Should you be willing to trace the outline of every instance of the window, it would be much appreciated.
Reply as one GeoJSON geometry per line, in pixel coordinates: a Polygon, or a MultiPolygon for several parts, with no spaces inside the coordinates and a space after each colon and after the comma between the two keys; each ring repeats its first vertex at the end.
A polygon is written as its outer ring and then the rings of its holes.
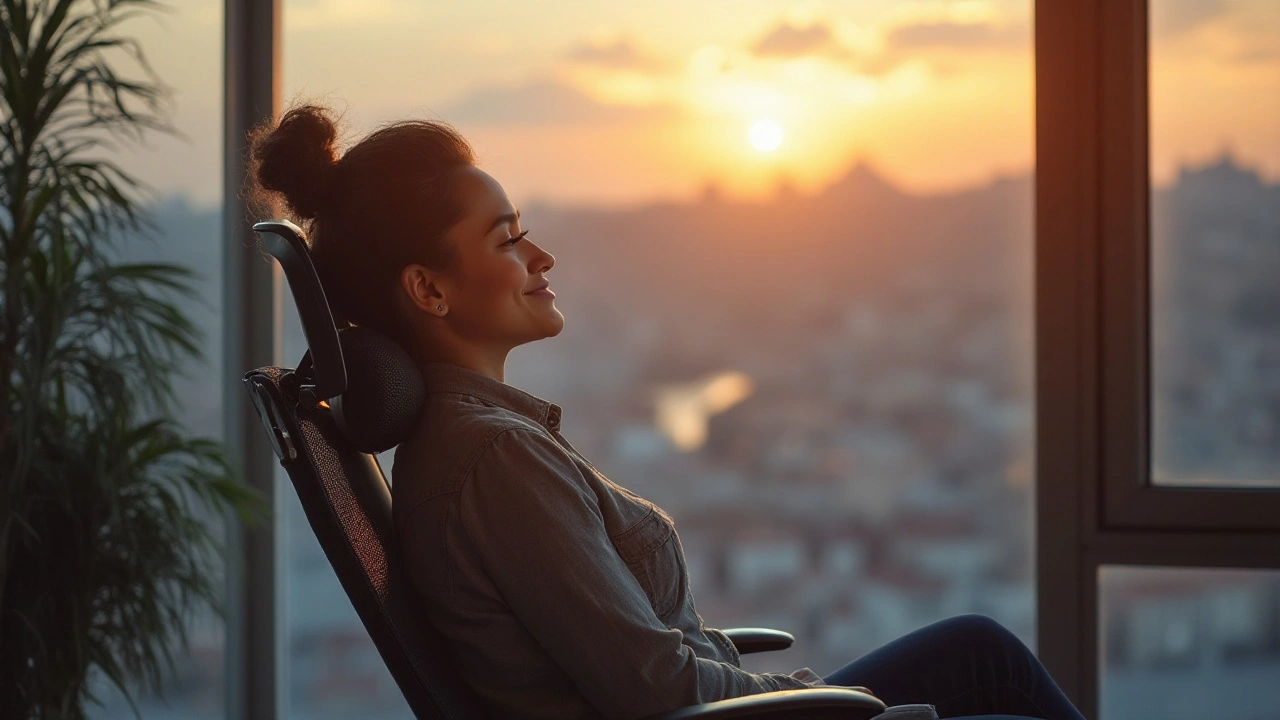
{"type": "Polygon", "coordinates": [[[1280,487],[1280,288],[1274,280],[1280,269],[1280,212],[1280,99],[1280,59],[1271,51],[1280,35],[1280,6],[1266,2],[1236,2],[1191,13],[1186,5],[1168,0],[1152,0],[1150,8],[1150,112],[1152,316],[1152,482],[1172,486],[1280,487]]]}
{"type": "MultiPolygon", "coordinates": [[[[1233,231],[1238,212],[1194,234],[1206,247],[1181,247],[1176,237],[1197,226],[1169,214],[1168,190],[1185,178],[1176,167],[1210,175],[1222,148],[1177,150],[1184,120],[1212,139],[1215,113],[1231,113],[1243,79],[1255,112],[1239,116],[1227,169],[1252,171],[1257,185],[1274,187],[1274,54],[1249,50],[1241,35],[1274,32],[1274,2],[1148,3],[1138,0],[1040,0],[1035,5],[1035,502],[1038,650],[1053,674],[1088,715],[1098,707],[1099,652],[1113,652],[1123,619],[1098,605],[1100,567],[1105,601],[1120,591],[1106,579],[1117,568],[1236,568],[1261,576],[1280,566],[1279,507],[1272,469],[1274,416],[1246,407],[1251,381],[1263,398],[1274,347],[1252,329],[1270,322],[1268,291],[1240,293],[1193,313],[1189,304],[1213,275],[1182,272],[1201,258],[1221,264],[1224,249],[1276,235],[1233,231]],[[1178,55],[1194,27],[1210,27],[1220,43],[1210,49],[1250,68],[1233,77],[1184,71],[1178,55]],[[1230,80],[1188,111],[1181,79],[1209,90],[1230,80]],[[1206,341],[1222,349],[1198,356],[1206,341]]],[[[736,5],[733,22],[671,22],[685,6],[576,7],[574,13],[481,9],[485,23],[407,5],[294,2],[292,91],[337,92],[356,109],[356,128],[412,110],[445,112],[471,136],[549,240],[559,230],[606,238],[645,212],[665,215],[663,223],[638,224],[633,243],[644,243],[708,208],[733,206],[737,225],[715,217],[730,264],[715,268],[732,279],[760,268],[740,260],[758,239],[742,233],[776,207],[798,229],[801,208],[825,189],[892,204],[975,180],[958,176],[912,187],[886,171],[922,158],[955,161],[990,156],[1003,177],[991,191],[1016,197],[1027,161],[1012,141],[992,149],[954,137],[981,122],[1017,139],[1020,74],[1028,65],[998,63],[1029,19],[1024,5],[962,3],[949,15],[913,23],[911,11],[832,6],[828,15],[764,4],[736,5]],[[822,180],[790,175],[771,150],[787,147],[787,117],[739,117],[742,133],[727,133],[724,115],[704,117],[685,133],[615,134],[651,102],[671,99],[671,88],[626,69],[659,34],[625,34],[660,20],[679,52],[675,68],[730,77],[756,56],[786,57],[798,47],[841,58],[882,83],[848,82],[830,96],[854,103],[881,87],[893,112],[865,112],[839,120],[847,141],[889,132],[893,157],[822,180]],[[930,51],[962,41],[1004,73],[1002,91],[963,82],[967,75],[930,51]],[[613,182],[602,182],[601,138],[611,139],[639,171],[613,182]],[[911,91],[944,77],[954,77],[949,112],[930,111],[911,91]],[[552,183],[548,166],[512,160],[533,143],[554,154],[567,179],[552,183]],[[671,161],[716,157],[732,147],[762,152],[757,165],[671,161]],[[359,52],[331,52],[360,35],[382,39],[359,52]],[[750,28],[709,42],[695,34],[726,27],[750,28]],[[383,73],[356,72],[350,57],[364,57],[383,73]],[[971,100],[978,95],[1010,103],[992,111],[971,100]],[[419,84],[411,87],[387,68],[409,68],[419,84]],[[409,100],[415,91],[443,99],[439,107],[409,100]],[[587,203],[615,203],[611,215],[582,207],[587,203]],[[502,27],[519,27],[522,38],[502,36],[502,27]]],[[[582,302],[576,332],[618,331],[624,353],[610,362],[582,361],[567,379],[555,357],[530,347],[512,381],[562,402],[582,448],[624,484],[698,473],[699,483],[672,483],[660,503],[693,508],[758,488],[722,460],[747,457],[760,476],[783,479],[814,472],[813,458],[873,516],[906,500],[925,509],[924,534],[1007,535],[996,551],[1020,552],[1019,514],[974,534],[963,527],[977,516],[949,518],[927,501],[956,497],[934,487],[894,495],[883,483],[841,484],[842,477],[922,477],[940,487],[991,474],[981,463],[1001,457],[1004,498],[1030,497],[1032,453],[1016,439],[1031,426],[1019,417],[1016,371],[1011,388],[962,374],[1008,340],[1016,358],[1017,334],[982,327],[938,343],[937,329],[953,327],[955,304],[930,304],[938,279],[926,272],[889,273],[869,262],[853,291],[885,290],[896,277],[895,316],[871,310],[823,313],[831,292],[791,274],[785,301],[747,298],[769,334],[725,339],[730,327],[707,322],[725,296],[707,291],[688,303],[709,333],[679,333],[661,320],[640,320],[651,297],[631,298],[623,325],[599,302],[582,302]],[[776,376],[721,362],[736,342],[752,364],[770,357],[766,338],[792,351],[790,373],[827,378],[822,406],[842,411],[865,389],[866,418],[891,417],[887,427],[866,420],[850,434],[769,384],[776,376]],[[730,370],[752,379],[751,392],[717,413],[675,413],[702,444],[692,453],[655,427],[656,408],[688,405],[714,387],[745,387],[730,370]],[[923,337],[958,354],[933,353],[954,379],[940,396],[920,366],[892,353],[923,337]],[[801,328],[767,324],[771,314],[814,322],[809,329],[877,349],[864,356],[828,343],[811,355],[801,328]],[[659,393],[615,397],[601,389],[648,376],[659,393]],[[828,429],[817,455],[811,432],[776,432],[787,418],[828,429]],[[949,425],[915,399],[941,396],[962,421],[949,425]],[[623,409],[622,421],[586,425],[595,403],[623,409]],[[948,430],[967,426],[994,432],[970,446],[948,430]],[[771,399],[770,412],[751,419],[747,404],[771,399]],[[945,464],[912,466],[909,458],[946,456],[945,464]],[[914,437],[949,451],[927,456],[914,437]],[[733,442],[745,428],[757,442],[733,442]]],[[[804,574],[869,577],[879,557],[927,568],[947,564],[921,544],[869,540],[855,528],[814,545],[772,528],[729,543],[678,515],[695,576],[750,594],[804,574]]],[[[877,642],[860,615],[875,606],[903,613],[893,623],[980,606],[974,596],[947,595],[946,607],[931,606],[934,580],[896,571],[888,579],[902,592],[881,602],[875,592],[822,610],[822,637],[838,651],[877,642]]],[[[936,259],[930,246],[904,242],[887,219],[859,216],[858,232],[913,258],[936,259]]],[[[701,267],[633,264],[636,277],[685,289],[709,277],[701,267]]],[[[791,610],[720,606],[699,596],[705,614],[725,625],[740,617],[786,626],[791,610]]],[[[1014,236],[1027,215],[990,213],[980,194],[955,192],[944,200],[974,202],[995,225],[971,232],[984,238],[1014,236]]],[[[692,96],[714,109],[769,100],[746,82],[692,96]]],[[[563,248],[560,275],[567,284],[590,285],[595,256],[563,248]],[[570,256],[581,258],[579,280],[572,279],[570,256]]],[[[801,239],[878,258],[842,226],[837,234],[804,234],[801,239]]],[[[805,502],[796,482],[769,491],[774,508],[805,502]]],[[[1006,621],[1029,603],[1012,592],[989,604],[1006,621]]],[[[1254,273],[1273,261],[1265,244],[1247,252],[1254,273]]],[[[1021,570],[993,576],[1030,595],[1021,570]]],[[[1165,655],[1186,660],[1177,630],[1165,655]]],[[[982,567],[984,549],[971,550],[966,566],[982,567]]],[[[932,234],[948,238],[958,227],[946,223],[932,234]]],[[[798,78],[814,70],[802,62],[790,66],[798,78]]],[[[944,247],[963,257],[978,244],[944,247]]]]}
{"type": "Polygon", "coordinates": [[[1269,570],[1135,567],[1106,565],[1099,570],[1099,670],[1101,718],[1159,717],[1171,720],[1223,717],[1261,720],[1273,715],[1280,692],[1274,680],[1280,670],[1280,572],[1269,570]]]}

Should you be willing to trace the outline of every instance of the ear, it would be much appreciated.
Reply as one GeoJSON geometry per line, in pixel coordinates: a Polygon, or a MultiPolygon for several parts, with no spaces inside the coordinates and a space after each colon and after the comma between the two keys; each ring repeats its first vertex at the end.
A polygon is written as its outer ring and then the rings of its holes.
{"type": "Polygon", "coordinates": [[[408,298],[419,311],[434,315],[444,314],[436,308],[442,305],[447,306],[446,298],[437,281],[437,273],[419,264],[410,264],[403,268],[400,275],[401,284],[408,298]]]}

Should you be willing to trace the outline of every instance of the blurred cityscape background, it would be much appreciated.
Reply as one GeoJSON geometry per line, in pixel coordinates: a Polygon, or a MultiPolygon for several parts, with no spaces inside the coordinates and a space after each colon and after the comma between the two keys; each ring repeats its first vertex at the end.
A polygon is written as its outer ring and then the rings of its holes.
{"type": "MultiPolygon", "coordinates": [[[[876,122],[923,128],[917,136],[882,139],[855,120],[831,157],[768,155],[805,142],[780,114],[775,127],[758,125],[767,107],[654,150],[677,160],[636,165],[634,148],[612,163],[608,144],[647,142],[626,130],[672,123],[670,106],[639,107],[672,71],[654,34],[645,58],[631,35],[599,26],[600,7],[562,15],[557,60],[573,71],[497,93],[492,74],[459,79],[439,113],[478,143],[482,166],[505,183],[534,238],[558,258],[550,277],[568,324],[561,336],[515,350],[508,365],[508,382],[563,406],[565,435],[608,477],[664,507],[676,520],[700,613],[714,627],[763,625],[791,631],[798,643],[785,653],[743,658],[748,670],[788,671],[806,665],[823,674],[917,627],[961,612],[994,616],[1034,648],[1033,191],[1029,2],[968,2],[876,3],[876,14],[840,3],[752,3],[737,42],[780,77],[805,75],[806,59],[840,60],[877,82],[890,109],[876,122]],[[703,155],[677,156],[691,142],[741,145],[739,166],[703,155]],[[931,110],[903,98],[932,91],[954,105],[931,110]],[[984,90],[964,80],[990,70],[1004,83],[984,90]],[[976,146],[984,123],[989,150],[966,156],[953,146],[976,146]],[[633,88],[635,96],[600,96],[599,87],[633,88]],[[879,47],[849,27],[893,41],[879,47]]],[[[1153,67],[1153,326],[1156,483],[1280,486],[1280,138],[1280,42],[1223,83],[1257,100],[1235,125],[1209,117],[1195,134],[1175,127],[1186,99],[1168,88],[1179,59],[1153,67]]],[[[1280,697],[1280,572],[1109,567],[1101,575],[1102,717],[1106,719],[1275,718],[1280,697]]],[[[289,718],[412,717],[320,551],[283,472],[283,601],[289,718]]],[[[209,365],[192,369],[182,390],[191,427],[213,436],[222,434],[221,375],[246,370],[220,367],[221,217],[210,184],[156,162],[158,243],[136,243],[135,253],[187,263],[204,273],[201,300],[189,309],[207,333],[209,365]]],[[[333,91],[369,116],[420,109],[426,95],[394,103],[341,79],[366,72],[376,88],[386,83],[373,59],[337,69],[310,61],[332,18],[365,19],[350,3],[290,0],[286,4],[286,87],[319,95],[333,91]]],[[[192,618],[192,645],[163,697],[141,698],[143,718],[222,718],[223,626],[213,617],[192,618]]],[[[1214,44],[1243,24],[1280,36],[1280,10],[1265,2],[1189,3],[1157,1],[1156,59],[1214,44]]],[[[188,105],[206,109],[186,127],[213,169],[220,154],[213,113],[220,46],[191,34],[218,3],[193,0],[152,36],[160,58],[183,44],[215,67],[188,76],[188,105]]],[[[731,77],[748,62],[723,47],[690,51],[688,68],[716,59],[731,77]]],[[[284,361],[292,365],[306,348],[288,300],[284,361]]],[[[494,65],[516,51],[462,33],[451,48],[478,42],[494,65]]],[[[106,692],[99,719],[132,717],[124,698],[106,692]]],[[[1228,96],[1203,73],[1182,76],[1218,99],[1228,96]]],[[[367,10],[370,26],[389,27],[390,16],[367,10]]],[[[472,17],[434,22],[480,24],[489,8],[472,17]]]]}

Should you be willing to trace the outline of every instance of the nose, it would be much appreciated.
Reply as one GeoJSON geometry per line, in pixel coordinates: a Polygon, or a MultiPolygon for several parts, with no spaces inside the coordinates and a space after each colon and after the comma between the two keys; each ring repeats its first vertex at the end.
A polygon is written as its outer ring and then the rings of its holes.
{"type": "Polygon", "coordinates": [[[536,250],[532,255],[529,262],[530,271],[532,274],[545,273],[554,267],[555,263],[555,256],[530,241],[529,245],[536,250]]]}

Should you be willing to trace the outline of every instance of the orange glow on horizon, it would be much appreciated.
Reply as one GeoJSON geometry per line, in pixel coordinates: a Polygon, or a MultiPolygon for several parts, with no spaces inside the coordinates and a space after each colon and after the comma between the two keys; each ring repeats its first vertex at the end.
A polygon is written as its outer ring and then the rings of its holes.
{"type": "MultiPolygon", "coordinates": [[[[1034,163],[1032,8],[1031,0],[816,0],[795,4],[764,0],[701,6],[670,0],[631,5],[562,0],[516,5],[483,1],[458,9],[400,0],[284,0],[284,100],[318,99],[342,110],[352,139],[385,121],[411,117],[440,118],[457,126],[476,147],[482,164],[520,201],[615,205],[694,198],[710,184],[731,198],[766,198],[783,182],[800,192],[817,191],[866,160],[908,193],[947,192],[1032,170],[1034,163]],[[751,126],[766,119],[778,125],[767,142],[753,140],[751,126]]],[[[1280,181],[1280,53],[1280,5],[1271,0],[1225,0],[1184,19],[1153,0],[1152,91],[1153,180],[1167,183],[1181,165],[1206,161],[1228,150],[1271,182],[1280,181]]],[[[136,33],[176,95],[179,129],[202,143],[218,143],[220,89],[220,14],[216,0],[189,0],[164,24],[140,23],[136,33]]],[[[154,185],[214,203],[221,193],[216,151],[196,157],[182,142],[159,139],[126,161],[154,185]]]]}

